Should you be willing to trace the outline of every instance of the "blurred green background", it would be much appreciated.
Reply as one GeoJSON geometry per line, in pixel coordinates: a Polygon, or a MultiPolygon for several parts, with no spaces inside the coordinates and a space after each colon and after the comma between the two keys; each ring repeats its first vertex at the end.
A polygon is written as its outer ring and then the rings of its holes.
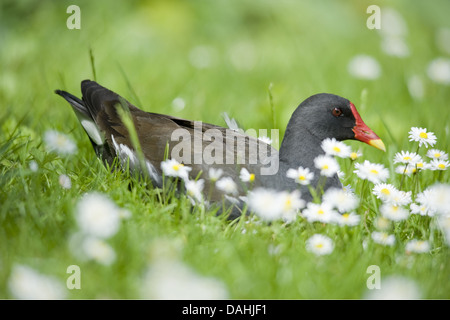
{"type": "Polygon", "coordinates": [[[327,92],[342,95],[356,104],[364,120],[387,142],[401,143],[411,126],[430,126],[429,130],[439,132],[448,123],[450,90],[448,86],[433,83],[426,75],[427,64],[434,58],[449,55],[441,51],[435,37],[440,29],[450,27],[450,2],[444,0],[427,3],[420,1],[326,1],[174,0],[147,1],[12,1],[2,1],[0,17],[0,96],[2,117],[13,114],[20,119],[26,113],[25,124],[44,129],[50,127],[66,132],[75,129],[79,139],[84,135],[68,105],[52,92],[56,89],[63,89],[80,96],[80,80],[93,78],[89,54],[91,48],[95,61],[97,81],[146,110],[224,125],[219,113],[226,111],[238,119],[245,128],[272,128],[272,122],[268,92],[271,83],[277,124],[282,134],[292,112],[299,103],[314,93],[327,92]],[[407,28],[404,38],[411,54],[402,58],[388,55],[382,51],[380,31],[366,28],[367,7],[372,4],[396,10],[403,18],[407,28]],[[381,66],[381,75],[376,81],[354,78],[347,70],[349,61],[357,54],[371,55],[381,66]],[[81,29],[67,29],[66,22],[70,15],[65,11],[73,3],[81,8],[81,29]],[[423,98],[414,100],[408,92],[407,79],[416,74],[422,81],[424,92],[423,98]],[[366,102],[361,106],[362,89],[367,89],[366,102]],[[172,103],[176,97],[182,98],[182,106],[172,103]],[[387,136],[386,128],[392,131],[392,136],[387,136]]]}

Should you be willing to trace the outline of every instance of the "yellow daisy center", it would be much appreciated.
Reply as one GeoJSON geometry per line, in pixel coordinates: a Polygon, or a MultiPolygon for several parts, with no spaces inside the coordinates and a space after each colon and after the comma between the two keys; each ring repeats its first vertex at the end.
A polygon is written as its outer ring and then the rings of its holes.
{"type": "Polygon", "coordinates": [[[288,198],[285,202],[285,209],[288,210],[292,207],[292,202],[290,198],[288,198]]]}
{"type": "Polygon", "coordinates": [[[441,154],[440,153],[436,153],[435,152],[434,157],[437,158],[441,157],[441,154]]]}
{"type": "Polygon", "coordinates": [[[408,161],[413,159],[409,156],[405,156],[403,159],[407,161],[408,161]]]}
{"type": "Polygon", "coordinates": [[[350,156],[350,157],[352,160],[356,160],[358,157],[357,153],[356,152],[352,152],[350,156]]]}
{"type": "Polygon", "coordinates": [[[373,169],[370,170],[371,173],[376,175],[380,173],[376,170],[374,169],[373,169]]]}
{"type": "Polygon", "coordinates": [[[321,209],[319,209],[317,213],[320,215],[325,213],[324,212],[322,209],[321,209]]]}
{"type": "Polygon", "coordinates": [[[333,151],[337,152],[337,153],[341,152],[341,149],[339,147],[335,146],[333,147],[333,151]]]}
{"type": "Polygon", "coordinates": [[[326,164],[322,166],[322,169],[325,170],[329,169],[329,166],[326,164]]]}
{"type": "Polygon", "coordinates": [[[421,132],[419,135],[420,138],[424,139],[428,138],[428,134],[425,132],[421,132]]]}
{"type": "Polygon", "coordinates": [[[314,246],[319,249],[323,248],[323,244],[321,243],[319,243],[314,246]]]}
{"type": "Polygon", "coordinates": [[[445,165],[441,163],[442,164],[438,164],[438,168],[443,170],[444,168],[445,170],[445,165]]]}
{"type": "Polygon", "coordinates": [[[385,188],[384,187],[381,191],[382,194],[389,195],[390,193],[389,189],[385,188]]]}
{"type": "Polygon", "coordinates": [[[59,146],[63,146],[65,145],[67,141],[66,137],[65,137],[61,135],[60,134],[57,138],[56,143],[59,146]]]}
{"type": "Polygon", "coordinates": [[[307,179],[306,178],[304,175],[300,175],[298,178],[298,179],[303,181],[307,179]]]}
{"type": "Polygon", "coordinates": [[[250,174],[249,181],[252,182],[255,180],[255,174],[251,173],[253,174],[250,174]]]}

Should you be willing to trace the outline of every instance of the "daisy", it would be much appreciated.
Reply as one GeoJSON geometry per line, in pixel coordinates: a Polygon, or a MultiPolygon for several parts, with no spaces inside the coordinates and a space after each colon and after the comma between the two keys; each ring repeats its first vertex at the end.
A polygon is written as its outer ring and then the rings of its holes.
{"type": "Polygon", "coordinates": [[[398,206],[402,206],[409,205],[412,201],[412,193],[411,191],[405,192],[407,191],[397,190],[392,194],[392,195],[388,201],[390,203],[398,206]]]}
{"type": "Polygon", "coordinates": [[[425,128],[412,127],[410,131],[409,132],[409,141],[414,141],[419,142],[419,148],[423,145],[428,148],[428,145],[433,146],[435,145],[437,139],[434,133],[432,132],[427,132],[427,129],[425,128]]]}
{"type": "Polygon", "coordinates": [[[62,155],[68,155],[73,154],[77,151],[77,147],[75,143],[67,136],[55,130],[47,130],[44,135],[44,140],[47,147],[50,151],[56,152],[62,155]]]}
{"type": "Polygon", "coordinates": [[[431,80],[439,84],[448,85],[450,85],[450,59],[441,57],[433,60],[429,63],[427,70],[427,74],[431,80]]]}
{"type": "Polygon", "coordinates": [[[380,77],[381,73],[381,68],[378,62],[373,57],[366,55],[361,54],[356,56],[349,62],[348,67],[348,72],[354,77],[359,79],[370,80],[374,80],[380,77]]]}
{"type": "Polygon", "coordinates": [[[411,203],[410,207],[411,213],[412,214],[418,214],[422,216],[434,216],[434,212],[431,210],[426,206],[421,204],[411,203]]]}
{"type": "Polygon", "coordinates": [[[111,237],[116,234],[119,229],[120,223],[120,218],[119,209],[114,202],[104,195],[97,193],[90,193],[82,197],[78,202],[76,209],[76,219],[80,228],[85,234],[104,239],[111,237]]]}
{"type": "Polygon", "coordinates": [[[409,176],[417,172],[416,167],[411,165],[400,165],[395,168],[395,172],[398,174],[409,176]]]}
{"type": "Polygon", "coordinates": [[[347,193],[355,194],[353,193],[355,193],[353,187],[349,184],[350,185],[343,186],[343,190],[347,193]]]}
{"type": "Polygon", "coordinates": [[[385,53],[389,55],[394,56],[401,58],[406,57],[410,55],[410,52],[409,48],[407,44],[402,37],[398,37],[392,36],[390,37],[383,37],[381,45],[382,49],[385,53]]]}
{"type": "Polygon", "coordinates": [[[359,151],[353,151],[349,154],[351,155],[349,156],[352,161],[354,161],[362,156],[362,153],[359,151]]]}
{"type": "Polygon", "coordinates": [[[422,161],[422,158],[417,153],[413,152],[406,151],[402,151],[397,153],[396,152],[394,159],[394,163],[413,164],[417,163],[422,161]]]}
{"type": "Polygon", "coordinates": [[[39,168],[39,167],[38,163],[34,160],[31,160],[29,163],[29,167],[32,172],[37,172],[39,168]]]}
{"type": "Polygon", "coordinates": [[[218,169],[211,167],[210,167],[208,171],[208,174],[209,178],[212,182],[216,182],[222,176],[223,172],[223,170],[219,168],[220,169],[218,169]]]}
{"type": "Polygon", "coordinates": [[[186,103],[184,99],[180,97],[177,97],[172,101],[171,105],[174,111],[180,111],[184,109],[186,105],[186,103]]]}
{"type": "Polygon", "coordinates": [[[344,225],[349,226],[355,226],[359,224],[361,219],[361,217],[353,212],[349,212],[351,213],[345,213],[341,215],[337,215],[336,218],[335,222],[339,225],[344,226],[344,225]]]}
{"type": "Polygon", "coordinates": [[[309,202],[306,208],[302,211],[302,215],[306,218],[308,222],[312,222],[319,221],[317,222],[327,223],[334,222],[338,213],[334,211],[331,205],[327,203],[323,202],[320,204],[309,202]]]}
{"type": "Polygon", "coordinates": [[[311,169],[307,168],[300,167],[297,169],[288,169],[285,175],[289,178],[294,179],[296,183],[298,183],[302,185],[309,185],[314,177],[314,173],[309,170],[311,169]]]}
{"type": "Polygon", "coordinates": [[[281,199],[277,191],[269,189],[262,188],[258,188],[250,192],[249,191],[247,202],[250,210],[260,217],[262,219],[267,221],[271,221],[279,219],[282,217],[283,208],[283,204],[279,203],[281,199]]]}
{"type": "Polygon", "coordinates": [[[334,246],[333,241],[328,237],[320,234],[316,234],[307,239],[306,244],[306,249],[316,255],[327,255],[333,252],[334,246]]]}
{"type": "Polygon", "coordinates": [[[301,197],[300,191],[294,190],[293,192],[289,192],[285,191],[279,193],[279,201],[282,205],[282,209],[281,214],[283,220],[287,222],[291,222],[295,220],[297,216],[298,210],[305,207],[305,201],[301,197]]]}
{"type": "Polygon", "coordinates": [[[375,185],[372,193],[379,199],[386,203],[394,204],[399,206],[408,205],[412,200],[411,198],[412,192],[407,192],[396,189],[393,185],[389,184],[382,183],[375,185]]]}
{"type": "Polygon", "coordinates": [[[386,181],[389,176],[389,171],[381,164],[376,164],[369,161],[365,160],[363,164],[357,162],[355,165],[356,170],[354,172],[362,179],[366,179],[375,184],[381,183],[386,181]]]}
{"type": "Polygon", "coordinates": [[[420,207],[415,210],[420,210],[419,214],[424,213],[429,216],[433,216],[435,215],[437,210],[434,206],[432,196],[432,190],[429,188],[420,193],[416,195],[416,201],[420,207]]]}
{"type": "Polygon", "coordinates": [[[424,192],[424,196],[419,198],[418,196],[419,201],[424,201],[420,202],[426,205],[434,211],[442,215],[446,215],[450,214],[450,184],[442,184],[438,183],[428,188],[424,192]]]}
{"type": "Polygon", "coordinates": [[[375,221],[375,225],[377,229],[382,230],[386,230],[390,227],[391,221],[382,216],[379,216],[375,221]]]}
{"type": "Polygon", "coordinates": [[[351,193],[346,192],[342,189],[334,188],[329,188],[323,196],[323,201],[329,204],[340,212],[343,213],[351,211],[356,209],[359,205],[359,200],[357,196],[351,193]]]}
{"type": "Polygon", "coordinates": [[[430,169],[433,170],[447,170],[447,169],[450,165],[449,161],[445,160],[437,159],[432,159],[430,163],[430,169]]]}
{"type": "Polygon", "coordinates": [[[241,168],[240,172],[240,176],[239,176],[242,182],[253,182],[255,179],[255,175],[254,173],[250,173],[246,168],[241,168]]]}
{"type": "Polygon", "coordinates": [[[17,299],[32,300],[32,299],[39,300],[58,300],[66,298],[66,289],[64,285],[57,280],[57,279],[47,275],[42,274],[27,266],[15,264],[12,268],[8,281],[8,287],[13,297],[17,299]]]}
{"type": "Polygon", "coordinates": [[[416,283],[411,279],[400,276],[389,276],[381,280],[380,289],[376,290],[371,290],[365,294],[365,299],[372,300],[418,300],[422,298],[422,294],[420,289],[416,283]]]}
{"type": "Polygon", "coordinates": [[[336,156],[343,158],[347,158],[350,156],[351,152],[351,148],[343,142],[342,141],[338,141],[334,138],[328,138],[324,140],[323,139],[321,146],[327,155],[336,156]]]}
{"type": "Polygon", "coordinates": [[[380,208],[380,212],[385,218],[395,222],[404,220],[408,218],[409,214],[409,210],[397,205],[389,203],[384,203],[380,208]]]}
{"type": "Polygon", "coordinates": [[[182,262],[175,259],[162,258],[155,261],[149,266],[143,277],[140,289],[142,299],[162,300],[222,300],[229,299],[228,291],[225,285],[217,279],[212,277],[206,277],[199,274],[182,262]]]}
{"type": "Polygon", "coordinates": [[[395,237],[394,235],[390,235],[385,232],[380,232],[374,231],[373,233],[372,231],[371,238],[372,238],[374,242],[387,246],[393,246],[395,243],[395,237]]]}
{"type": "Polygon", "coordinates": [[[414,170],[426,170],[431,168],[430,164],[425,162],[422,160],[423,161],[416,162],[413,169],[412,170],[414,173],[414,170]]]}
{"type": "Polygon", "coordinates": [[[389,202],[392,197],[393,193],[397,192],[398,191],[392,184],[380,183],[378,184],[377,184],[373,187],[372,192],[376,197],[384,202],[389,202]]]}
{"type": "Polygon", "coordinates": [[[202,192],[204,187],[204,182],[203,178],[198,180],[189,180],[185,181],[186,192],[188,196],[199,202],[203,202],[203,196],[202,192]]]}
{"type": "Polygon", "coordinates": [[[104,240],[89,236],[83,239],[83,241],[81,245],[81,249],[87,259],[95,261],[103,265],[108,266],[115,262],[116,258],[116,254],[113,248],[107,243],[104,240]]]}
{"type": "Polygon", "coordinates": [[[174,159],[167,159],[169,160],[162,161],[161,164],[161,169],[162,169],[165,176],[176,177],[182,178],[183,180],[187,180],[189,176],[189,172],[192,168],[188,167],[174,159]]]}
{"type": "Polygon", "coordinates": [[[405,247],[406,252],[421,253],[426,253],[430,251],[430,245],[428,241],[418,240],[415,239],[408,242],[405,247]]]}
{"type": "Polygon", "coordinates": [[[224,177],[222,178],[216,182],[216,187],[227,194],[231,194],[236,195],[238,192],[237,186],[236,184],[231,177],[224,177]]]}
{"type": "Polygon", "coordinates": [[[333,157],[325,155],[320,155],[314,159],[315,168],[320,169],[320,173],[322,176],[331,177],[336,174],[339,169],[339,165],[338,163],[333,157]]]}
{"type": "Polygon", "coordinates": [[[71,187],[72,186],[70,177],[64,174],[61,174],[59,177],[58,181],[61,187],[65,189],[70,189],[71,187]]]}
{"type": "Polygon", "coordinates": [[[427,151],[427,157],[432,158],[430,159],[446,160],[448,159],[448,155],[446,152],[436,149],[431,149],[427,151]]]}

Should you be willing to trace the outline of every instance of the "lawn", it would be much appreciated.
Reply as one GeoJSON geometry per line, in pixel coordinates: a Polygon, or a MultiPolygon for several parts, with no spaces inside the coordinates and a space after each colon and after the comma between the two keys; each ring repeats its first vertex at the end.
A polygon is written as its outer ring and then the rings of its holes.
{"type": "Polygon", "coordinates": [[[427,154],[432,149],[450,153],[450,39],[449,2],[444,0],[430,4],[419,1],[253,1],[249,0],[187,1],[75,1],[81,11],[79,29],[69,29],[67,7],[73,3],[65,1],[6,1],[0,3],[0,298],[112,299],[195,299],[328,299],[401,298],[450,299],[449,167],[444,158],[441,168],[426,169],[407,175],[397,168],[402,164],[394,161],[401,151],[417,152],[426,163],[433,162],[427,154]],[[338,158],[345,187],[349,185],[361,202],[354,212],[361,220],[354,226],[309,221],[303,213],[288,222],[278,219],[268,223],[253,213],[233,222],[166,190],[152,188],[126,172],[108,170],[96,156],[90,142],[68,104],[53,92],[59,88],[80,97],[80,82],[85,79],[95,80],[144,110],[225,126],[221,113],[226,112],[245,129],[279,129],[281,139],[290,116],[301,101],[318,92],[336,93],[353,101],[365,122],[385,141],[386,153],[354,140],[345,143],[362,154],[356,161],[338,158]],[[390,175],[384,182],[410,194],[411,199],[400,206],[407,216],[397,220],[382,210],[384,202],[374,192],[375,184],[354,172],[365,160],[385,166],[390,175]],[[413,209],[425,191],[441,192],[430,205],[439,209],[422,215],[413,209]],[[411,128],[425,128],[437,137],[433,146],[409,140],[411,128]],[[91,226],[83,216],[83,210],[114,212],[115,220],[93,221],[91,226]],[[380,30],[368,28],[368,5],[379,5],[382,21],[380,30]],[[322,254],[308,245],[315,234],[324,235],[330,250],[322,254]],[[51,132],[63,135],[66,152],[52,149],[51,132]]]}

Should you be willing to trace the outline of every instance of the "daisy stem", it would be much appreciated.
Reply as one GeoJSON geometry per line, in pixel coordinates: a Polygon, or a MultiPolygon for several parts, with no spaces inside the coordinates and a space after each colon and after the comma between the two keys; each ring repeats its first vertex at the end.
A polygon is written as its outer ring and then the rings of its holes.
{"type": "Polygon", "coordinates": [[[208,190],[207,201],[209,202],[211,199],[213,190],[214,190],[215,185],[215,181],[214,181],[210,179],[209,187],[208,190]]]}
{"type": "Polygon", "coordinates": [[[326,184],[327,177],[322,175],[321,175],[318,181],[317,186],[315,191],[316,193],[316,197],[318,197],[320,191],[320,194],[323,194],[325,184],[326,184]]]}
{"type": "Polygon", "coordinates": [[[412,194],[415,198],[415,196],[420,188],[420,181],[419,177],[420,171],[418,171],[417,166],[416,164],[416,172],[413,177],[414,181],[413,182],[413,187],[412,194]]]}
{"type": "Polygon", "coordinates": [[[361,192],[360,190],[360,195],[361,199],[365,200],[366,198],[365,199],[366,185],[367,181],[365,178],[362,183],[361,192]]]}
{"type": "Polygon", "coordinates": [[[402,190],[403,185],[405,178],[406,172],[408,165],[407,163],[405,166],[405,168],[403,172],[400,185],[399,190],[402,190]]]}
{"type": "Polygon", "coordinates": [[[312,196],[314,201],[318,203],[320,202],[315,188],[312,187],[314,186],[308,185],[308,187],[309,191],[312,196]]]}

